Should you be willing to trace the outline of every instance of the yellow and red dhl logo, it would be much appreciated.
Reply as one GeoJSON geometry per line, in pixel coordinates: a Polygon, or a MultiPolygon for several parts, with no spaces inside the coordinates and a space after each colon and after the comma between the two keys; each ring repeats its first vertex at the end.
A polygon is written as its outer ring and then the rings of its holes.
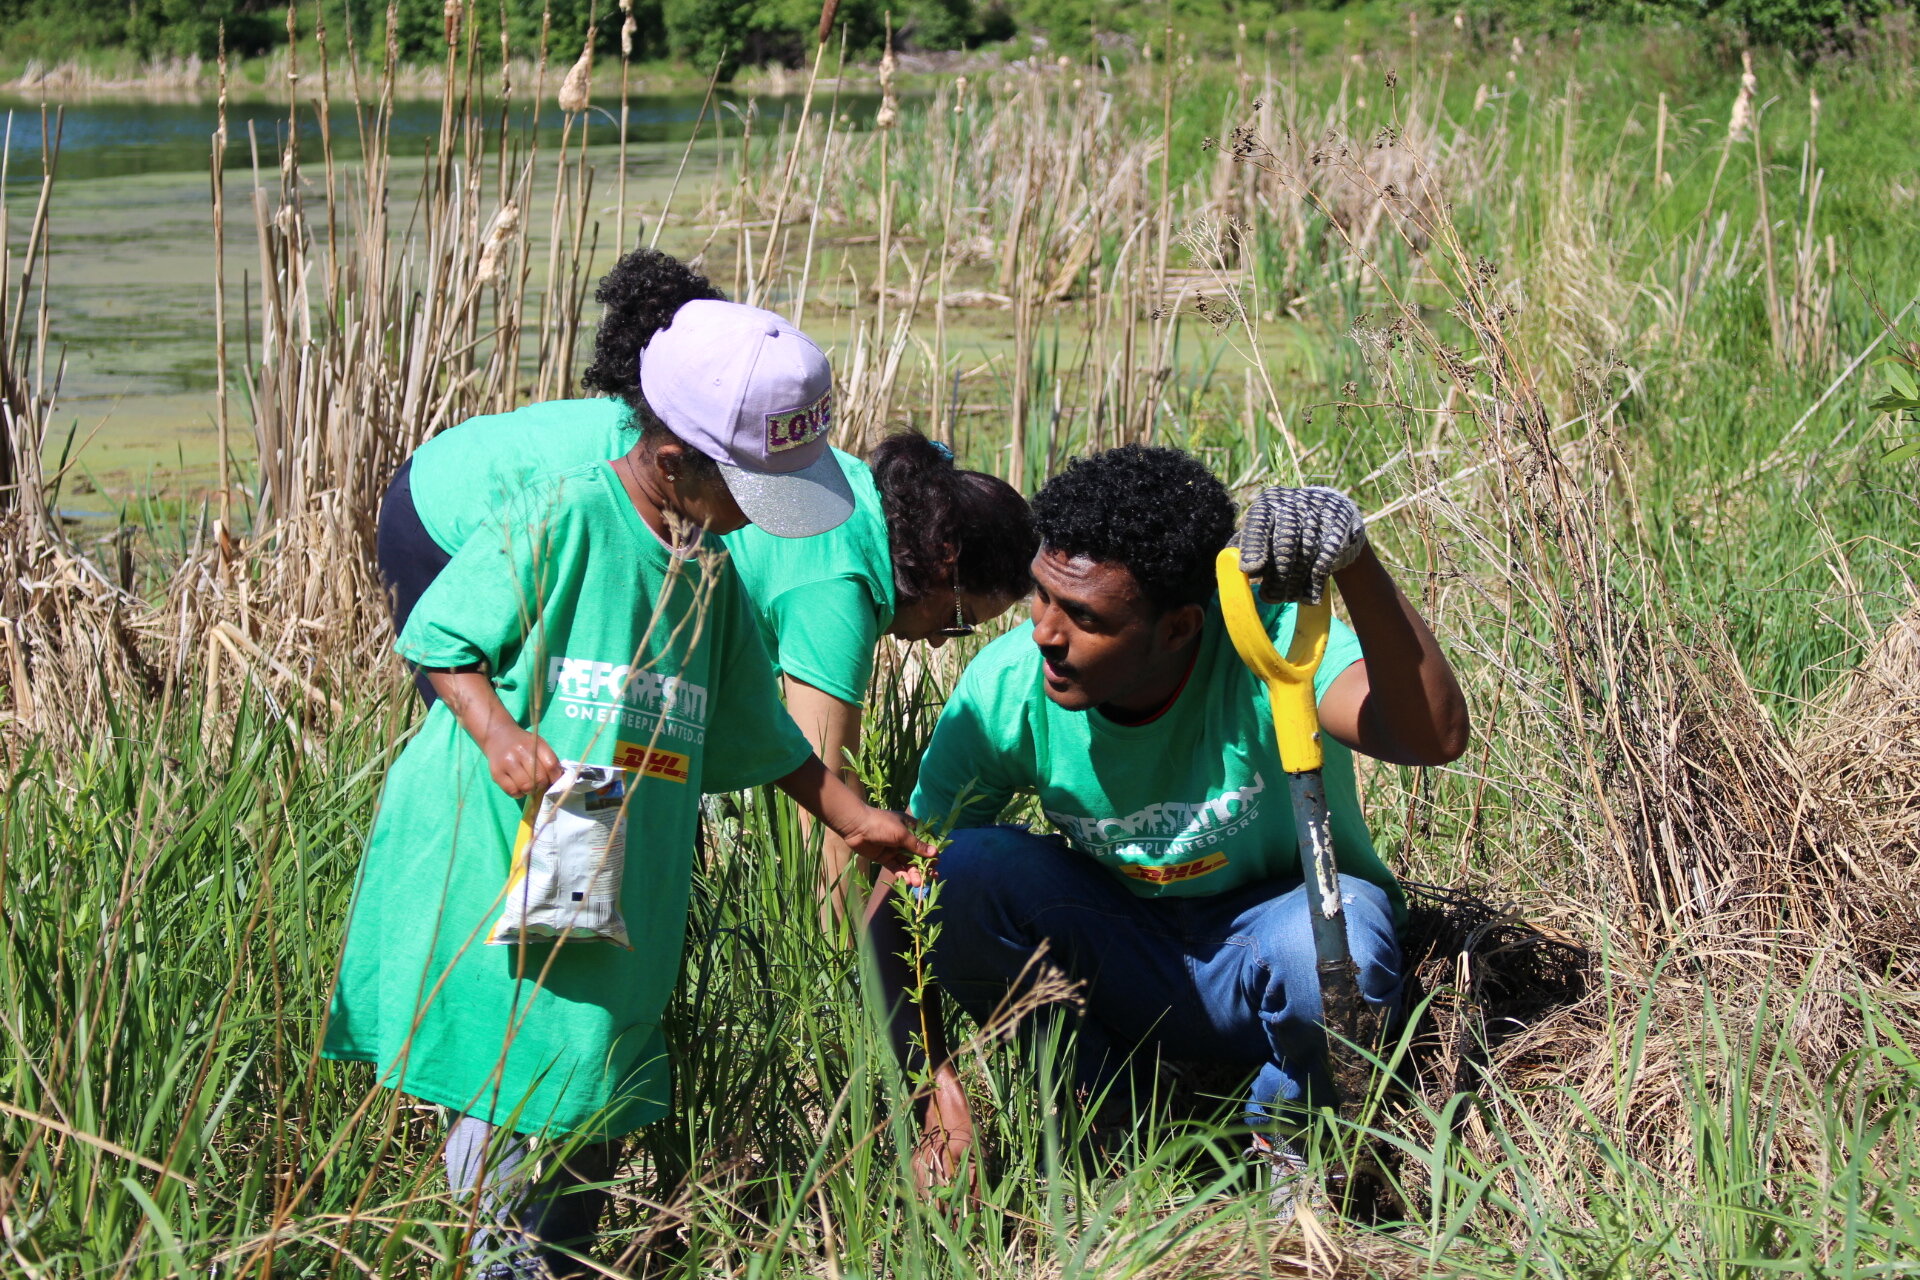
{"type": "Polygon", "coordinates": [[[1129,877],[1156,884],[1164,884],[1191,879],[1209,874],[1227,865],[1228,859],[1225,854],[1216,852],[1190,861],[1160,866],[1128,865],[1122,867],[1123,873],[1129,877]]]}
{"type": "Polygon", "coordinates": [[[612,763],[617,767],[637,771],[644,775],[684,784],[690,780],[690,758],[686,755],[656,748],[650,749],[640,744],[622,741],[616,745],[612,763]]]}

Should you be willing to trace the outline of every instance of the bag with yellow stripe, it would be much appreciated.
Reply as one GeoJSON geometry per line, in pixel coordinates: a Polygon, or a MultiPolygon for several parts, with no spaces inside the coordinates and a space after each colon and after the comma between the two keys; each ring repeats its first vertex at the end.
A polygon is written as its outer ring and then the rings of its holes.
{"type": "Polygon", "coordinates": [[[631,941],[619,907],[625,859],[627,776],[622,768],[563,762],[563,774],[543,795],[529,799],[519,827],[502,914],[487,938],[488,944],[503,945],[563,939],[608,941],[631,949],[631,941]]]}

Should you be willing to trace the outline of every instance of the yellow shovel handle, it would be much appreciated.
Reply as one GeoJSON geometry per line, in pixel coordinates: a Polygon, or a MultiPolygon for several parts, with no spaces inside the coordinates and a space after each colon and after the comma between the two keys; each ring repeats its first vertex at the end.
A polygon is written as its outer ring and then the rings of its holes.
{"type": "Polygon", "coordinates": [[[1325,598],[1317,605],[1298,604],[1289,652],[1284,659],[1277,651],[1257,607],[1249,578],[1239,569],[1237,548],[1223,548],[1216,561],[1216,574],[1223,613],[1230,638],[1243,663],[1267,685],[1282,765],[1289,774],[1321,769],[1324,757],[1320,741],[1313,678],[1326,649],[1330,622],[1330,604],[1325,598]]]}

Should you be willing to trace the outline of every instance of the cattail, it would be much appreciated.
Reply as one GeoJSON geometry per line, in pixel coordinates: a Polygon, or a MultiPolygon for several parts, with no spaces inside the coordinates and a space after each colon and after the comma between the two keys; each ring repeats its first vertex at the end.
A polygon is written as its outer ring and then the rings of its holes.
{"type": "Polygon", "coordinates": [[[510,202],[501,207],[491,222],[485,237],[476,271],[476,283],[482,285],[497,284],[502,277],[506,247],[520,226],[520,216],[517,204],[510,202]]]}
{"type": "Polygon", "coordinates": [[[580,57],[567,75],[558,92],[558,104],[563,113],[576,114],[586,110],[590,102],[590,82],[591,74],[593,33],[590,29],[580,57]]]}
{"type": "Polygon", "coordinates": [[[1525,54],[1524,45],[1517,35],[1511,38],[1510,53],[1510,62],[1517,64],[1525,54]]]}
{"type": "Polygon", "coordinates": [[[968,87],[968,78],[960,75],[955,82],[955,95],[954,104],[952,109],[955,114],[961,114],[964,110],[964,100],[968,87]]]}
{"type": "Polygon", "coordinates": [[[840,0],[825,0],[822,8],[817,35],[817,43],[822,46],[827,42],[833,26],[840,0]]]}
{"type": "Polygon", "coordinates": [[[1809,86],[1809,104],[1810,118],[1809,135],[1810,139],[1817,137],[1817,131],[1822,108],[1822,101],[1814,88],[1809,86]]]}
{"type": "Polygon", "coordinates": [[[621,46],[623,59],[630,59],[632,55],[633,39],[637,31],[637,23],[629,10],[624,20],[621,30],[621,46]]]}
{"type": "Polygon", "coordinates": [[[1757,78],[1753,75],[1750,51],[1743,51],[1741,85],[1730,115],[1728,134],[1729,141],[1740,141],[1746,138],[1753,121],[1753,103],[1757,90],[1757,78]]]}
{"type": "Polygon", "coordinates": [[[883,100],[875,116],[874,125],[876,129],[885,130],[894,128],[898,118],[898,103],[894,85],[896,63],[890,29],[889,28],[884,54],[879,66],[879,80],[883,100]]]}
{"type": "Polygon", "coordinates": [[[1485,107],[1490,95],[1490,90],[1487,84],[1481,82],[1476,92],[1473,108],[1473,112],[1477,113],[1485,107]]]}
{"type": "Polygon", "coordinates": [[[447,41],[450,45],[457,40],[463,8],[462,0],[445,0],[443,7],[443,19],[447,41]]]}

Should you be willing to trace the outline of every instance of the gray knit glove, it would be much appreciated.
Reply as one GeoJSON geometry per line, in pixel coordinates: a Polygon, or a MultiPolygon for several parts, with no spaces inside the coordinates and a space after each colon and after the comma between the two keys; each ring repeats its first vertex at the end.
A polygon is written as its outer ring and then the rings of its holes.
{"type": "Polygon", "coordinates": [[[1257,495],[1248,506],[1241,529],[1231,544],[1239,548],[1240,570],[1259,582],[1261,599],[1271,603],[1296,602],[1317,603],[1322,599],[1329,576],[1353,563],[1366,544],[1364,519],[1353,501],[1338,490],[1319,486],[1299,488],[1270,487],[1257,495]]]}

